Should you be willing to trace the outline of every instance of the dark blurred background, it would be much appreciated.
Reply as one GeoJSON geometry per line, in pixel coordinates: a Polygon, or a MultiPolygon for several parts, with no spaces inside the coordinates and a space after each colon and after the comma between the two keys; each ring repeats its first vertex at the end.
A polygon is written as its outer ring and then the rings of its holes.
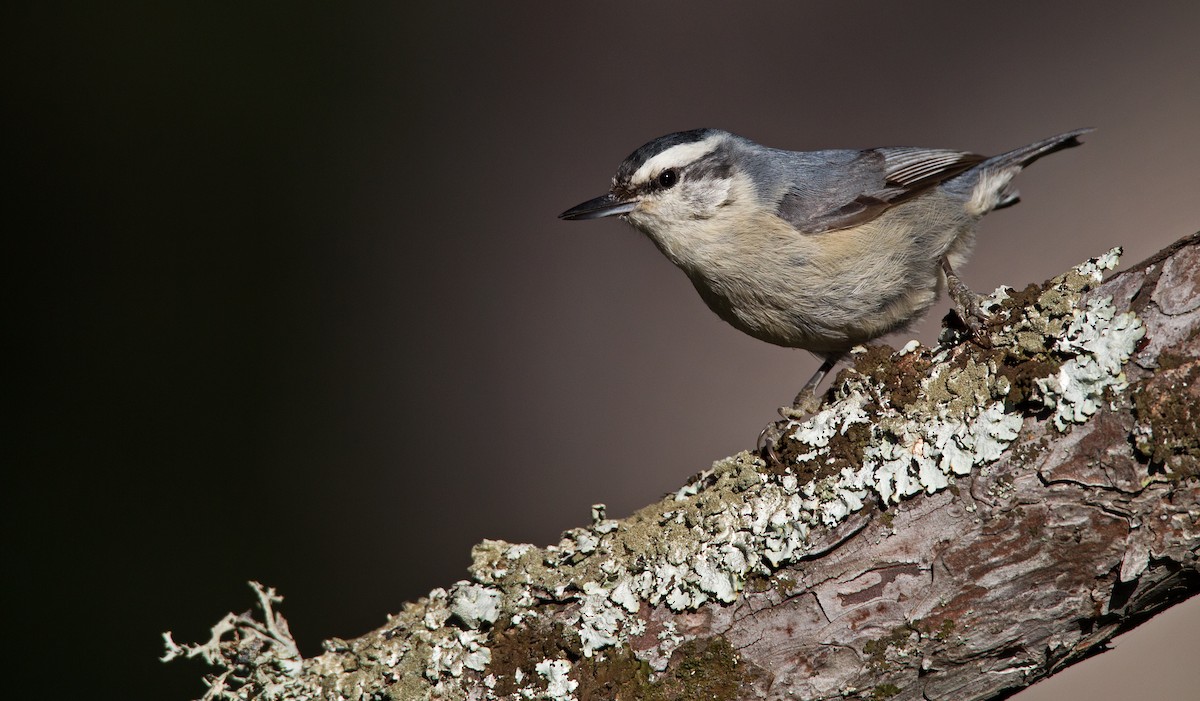
{"type": "MultiPolygon", "coordinates": [[[[1200,3],[808,3],[667,5],[613,1],[583,5],[493,3],[358,5],[11,4],[3,11],[5,199],[10,361],[5,365],[4,514],[13,626],[6,631],[28,661],[12,674],[64,696],[190,699],[202,693],[200,663],[158,664],[161,630],[195,641],[224,613],[251,607],[250,578],[278,587],[303,653],[316,654],[325,637],[353,637],[379,626],[406,601],[464,577],[471,545],[486,537],[547,545],[603,501],[618,518],[657,498],[715,460],[749,446],[817,364],[808,354],[766,346],[723,325],[647,241],[619,222],[560,223],[557,212],[603,192],[618,162],[647,139],[678,129],[718,125],[774,146],[798,149],[910,144],[994,153],[1078,126],[1099,127],[1083,147],[1044,160],[1020,177],[1023,204],[987,218],[965,279],[978,290],[1042,280],[1117,244],[1130,265],[1200,227],[1200,3]]],[[[1194,601],[1159,617],[1110,652],[1020,698],[1185,696],[1199,687],[1200,606],[1194,601]]],[[[912,334],[931,343],[945,304],[912,334]]]]}

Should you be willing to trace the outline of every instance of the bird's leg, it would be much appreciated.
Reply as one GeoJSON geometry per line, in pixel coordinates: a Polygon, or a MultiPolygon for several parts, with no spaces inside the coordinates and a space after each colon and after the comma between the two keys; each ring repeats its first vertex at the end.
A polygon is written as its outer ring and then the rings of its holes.
{"type": "Polygon", "coordinates": [[[780,413],[785,419],[798,419],[815,413],[820,404],[820,398],[816,391],[817,388],[826,376],[844,355],[844,352],[826,355],[823,362],[801,389],[794,399],[792,407],[781,407],[780,413]]]}
{"type": "Polygon", "coordinates": [[[779,408],[779,413],[786,421],[775,421],[767,425],[760,433],[757,444],[760,455],[771,464],[778,463],[779,461],[774,449],[783,433],[783,427],[787,421],[799,420],[814,413],[820,405],[820,398],[816,390],[825,377],[845,354],[841,353],[826,355],[822,364],[800,390],[791,406],[779,408]]]}
{"type": "Polygon", "coordinates": [[[965,285],[953,270],[947,258],[942,256],[940,263],[947,282],[947,291],[955,307],[955,311],[977,341],[983,342],[987,337],[984,331],[984,326],[989,317],[983,306],[983,298],[965,285]]]}

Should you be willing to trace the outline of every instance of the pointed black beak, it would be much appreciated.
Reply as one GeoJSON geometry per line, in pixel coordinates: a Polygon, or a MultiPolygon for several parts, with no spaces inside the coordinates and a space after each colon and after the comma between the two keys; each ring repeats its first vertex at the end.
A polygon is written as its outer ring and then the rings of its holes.
{"type": "Polygon", "coordinates": [[[633,210],[638,202],[634,201],[623,201],[619,200],[611,194],[607,194],[580,204],[567,210],[559,215],[560,220],[586,220],[626,214],[633,210]]]}

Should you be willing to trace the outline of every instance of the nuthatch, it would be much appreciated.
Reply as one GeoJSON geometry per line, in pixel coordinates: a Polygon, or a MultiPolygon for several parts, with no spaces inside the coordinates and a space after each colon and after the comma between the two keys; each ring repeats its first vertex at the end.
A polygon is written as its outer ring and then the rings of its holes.
{"type": "Polygon", "coordinates": [[[801,152],[772,149],[719,129],[700,129],[665,135],[638,148],[619,166],[609,193],[562,212],[560,218],[571,220],[619,216],[647,235],[666,257],[685,272],[707,305],[722,319],[751,336],[781,346],[801,348],[821,356],[825,361],[795,399],[799,413],[814,411],[817,385],[850,348],[904,327],[926,312],[946,284],[960,317],[977,332],[985,315],[976,296],[953,273],[970,253],[978,220],[990,211],[1017,203],[1018,195],[1009,183],[1021,169],[1043,156],[1079,144],[1078,137],[1091,129],[1076,129],[991,158],[961,151],[905,147],[801,152]]]}

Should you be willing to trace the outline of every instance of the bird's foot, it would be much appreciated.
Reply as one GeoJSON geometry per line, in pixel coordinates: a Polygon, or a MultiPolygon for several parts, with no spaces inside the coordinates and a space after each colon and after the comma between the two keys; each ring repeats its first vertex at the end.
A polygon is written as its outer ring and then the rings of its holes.
{"type": "Polygon", "coordinates": [[[779,414],[785,419],[799,421],[817,412],[821,403],[821,397],[817,395],[814,387],[806,386],[795,398],[792,405],[779,408],[779,414]]]}
{"type": "Polygon", "coordinates": [[[798,395],[791,406],[780,407],[778,411],[783,420],[771,422],[760,432],[757,443],[757,452],[769,465],[780,464],[781,461],[777,451],[777,447],[786,434],[789,423],[801,421],[816,413],[822,401],[813,388],[806,386],[798,395]]]}
{"type": "Polygon", "coordinates": [[[779,412],[784,420],[773,422],[764,428],[760,433],[757,444],[758,452],[769,465],[781,464],[776,449],[779,443],[785,434],[789,423],[800,421],[816,413],[822,401],[816,390],[823,379],[843,356],[844,353],[839,352],[825,355],[822,364],[797,394],[791,406],[780,407],[779,412]]]}
{"type": "Polygon", "coordinates": [[[966,286],[950,267],[948,262],[943,258],[942,265],[947,283],[947,291],[953,303],[956,315],[969,332],[974,342],[985,348],[991,348],[991,343],[986,328],[991,316],[986,308],[987,302],[986,298],[976,293],[966,286]]]}
{"type": "Polygon", "coordinates": [[[967,301],[955,300],[954,311],[958,319],[969,332],[974,340],[983,344],[987,343],[987,334],[986,327],[991,317],[981,304],[982,298],[976,295],[974,299],[967,301]]]}
{"type": "Polygon", "coordinates": [[[786,433],[787,421],[773,421],[763,428],[758,437],[756,449],[757,454],[765,461],[768,467],[783,464],[777,450],[780,441],[786,433]]]}

